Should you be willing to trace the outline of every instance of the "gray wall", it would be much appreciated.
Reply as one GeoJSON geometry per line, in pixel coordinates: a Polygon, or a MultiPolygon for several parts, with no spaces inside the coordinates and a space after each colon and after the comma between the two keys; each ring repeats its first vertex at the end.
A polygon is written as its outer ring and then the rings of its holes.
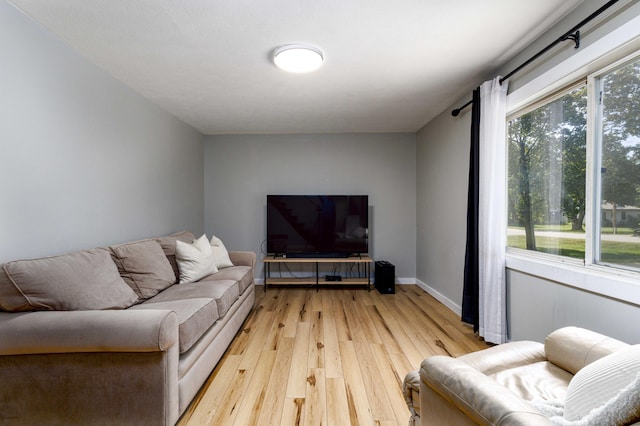
{"type": "Polygon", "coordinates": [[[203,229],[203,184],[202,137],[198,132],[164,112],[80,56],[39,25],[34,23],[5,2],[0,2],[0,51],[3,55],[0,70],[0,181],[3,187],[0,205],[0,262],[21,258],[42,256],[162,234],[186,228],[199,232],[203,229]]]}
{"type": "Polygon", "coordinates": [[[417,279],[453,311],[460,313],[465,249],[469,150],[470,116],[466,114],[453,119],[447,110],[433,120],[417,134],[417,261],[417,279]]]}
{"type": "MultiPolygon", "coordinates": [[[[250,135],[208,136],[205,140],[205,228],[208,235],[217,234],[230,249],[264,251],[267,194],[361,194],[369,196],[370,212],[370,251],[374,259],[385,259],[395,264],[397,278],[415,277],[416,265],[415,247],[416,201],[416,143],[415,134],[327,134],[323,135],[250,135]]],[[[259,264],[258,273],[263,269],[259,264]]]]}
{"type": "Polygon", "coordinates": [[[640,306],[599,295],[516,271],[507,269],[507,273],[510,325],[512,340],[533,339],[541,342],[549,331],[568,325],[576,325],[594,330],[630,343],[639,343],[640,339],[637,325],[640,321],[640,306]]]}
{"type": "MultiPolygon", "coordinates": [[[[467,173],[469,156],[470,108],[455,119],[448,109],[417,133],[417,189],[418,229],[417,252],[417,278],[444,302],[459,312],[462,297],[465,234],[449,224],[464,227],[466,212],[467,173]],[[438,211],[437,206],[447,206],[446,211],[438,211]]],[[[531,339],[540,341],[552,330],[567,325],[584,326],[633,343],[640,342],[640,331],[633,324],[640,323],[640,307],[517,271],[507,270],[508,313],[511,340],[531,339]]],[[[487,75],[486,80],[510,71],[601,6],[603,2],[587,0],[564,20],[494,74],[487,75]]],[[[574,50],[570,46],[548,55],[510,81],[510,91],[519,87],[571,55],[574,50]]],[[[629,7],[627,2],[620,2],[615,19],[598,30],[584,31],[583,46],[588,46],[609,30],[640,14],[640,3],[629,7]]],[[[451,108],[457,107],[470,99],[473,88],[483,82],[470,82],[468,97],[459,100],[451,108]]]]}

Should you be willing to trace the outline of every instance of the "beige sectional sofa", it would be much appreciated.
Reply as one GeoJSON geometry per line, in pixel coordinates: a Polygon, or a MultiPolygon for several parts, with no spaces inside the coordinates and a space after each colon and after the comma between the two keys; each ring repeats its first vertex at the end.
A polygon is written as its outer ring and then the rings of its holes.
{"type": "Polygon", "coordinates": [[[254,273],[255,257],[254,252],[229,252],[232,264],[196,282],[177,284],[180,274],[176,260],[176,241],[194,242],[194,235],[187,231],[178,234],[47,258],[9,262],[0,267],[0,424],[98,424],[173,425],[185,410],[226,350],[252,309],[255,301],[254,273]]]}
{"type": "Polygon", "coordinates": [[[631,345],[592,331],[576,327],[564,327],[547,335],[544,343],[529,341],[512,342],[455,358],[444,356],[432,356],[424,360],[419,371],[409,372],[402,387],[411,413],[409,425],[529,425],[552,426],[623,425],[636,424],[640,419],[640,345],[631,345]]]}

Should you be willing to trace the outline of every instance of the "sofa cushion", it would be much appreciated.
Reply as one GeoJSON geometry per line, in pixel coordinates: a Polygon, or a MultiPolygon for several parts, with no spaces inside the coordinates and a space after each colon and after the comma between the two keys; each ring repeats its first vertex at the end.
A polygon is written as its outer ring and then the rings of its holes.
{"type": "Polygon", "coordinates": [[[174,272],[158,241],[154,240],[146,240],[142,241],[118,245],[110,247],[113,259],[118,268],[119,273],[125,281],[141,299],[148,299],[176,282],[176,277],[174,272]]]}
{"type": "Polygon", "coordinates": [[[543,399],[546,400],[564,400],[566,393],[567,386],[569,385],[572,375],[563,369],[549,362],[543,361],[504,369],[488,376],[504,387],[525,400],[543,399]]]}
{"type": "Polygon", "coordinates": [[[194,241],[195,237],[190,231],[180,231],[182,232],[175,233],[168,236],[158,237],[154,239],[159,242],[166,256],[174,271],[175,276],[179,278],[179,272],[175,254],[176,242],[181,241],[191,243],[194,241]]]}
{"type": "Polygon", "coordinates": [[[218,317],[217,304],[212,298],[189,298],[185,299],[158,301],[148,301],[130,308],[134,310],[143,309],[169,310],[175,312],[178,320],[179,328],[179,352],[183,353],[189,350],[198,339],[217,321],[218,317]]]}
{"type": "Polygon", "coordinates": [[[204,277],[217,271],[214,261],[212,249],[205,235],[203,235],[190,244],[180,241],[176,241],[176,259],[178,264],[179,274],[179,284],[190,283],[199,280],[204,277]]]}
{"type": "Polygon", "coordinates": [[[138,298],[131,288],[124,282],[111,258],[109,251],[105,249],[91,249],[53,257],[8,262],[3,268],[11,282],[21,294],[24,300],[11,306],[3,306],[6,310],[13,311],[36,310],[71,310],[116,309],[126,308],[137,302],[138,298]]]}
{"type": "Polygon", "coordinates": [[[218,309],[221,317],[225,315],[231,306],[238,298],[240,294],[239,289],[238,282],[229,280],[224,280],[220,281],[216,281],[211,284],[207,282],[201,282],[197,283],[197,286],[203,288],[207,288],[211,293],[216,301],[218,309]]]}
{"type": "Polygon", "coordinates": [[[214,257],[214,261],[218,269],[228,268],[234,266],[230,259],[229,254],[225,246],[219,238],[213,235],[210,240],[214,257]]]}
{"type": "MultiPolygon", "coordinates": [[[[564,419],[572,421],[579,420],[590,414],[592,410],[615,412],[620,419],[620,424],[626,424],[632,421],[640,419],[640,382],[637,378],[640,374],[640,345],[634,345],[613,353],[593,362],[577,372],[568,387],[565,402],[564,419]],[[624,390],[624,394],[620,393],[624,390]]],[[[597,422],[589,424],[603,424],[597,422]]]]}
{"type": "Polygon", "coordinates": [[[217,305],[219,317],[221,318],[226,314],[230,307],[239,298],[239,288],[237,282],[230,280],[218,280],[216,281],[201,281],[185,285],[177,285],[170,287],[147,301],[153,303],[162,301],[177,300],[192,298],[211,298],[215,300],[217,305]]]}
{"type": "Polygon", "coordinates": [[[213,274],[203,278],[202,281],[232,280],[238,282],[240,294],[243,294],[246,289],[252,284],[253,280],[252,268],[247,266],[232,266],[234,267],[224,268],[213,274]]]}

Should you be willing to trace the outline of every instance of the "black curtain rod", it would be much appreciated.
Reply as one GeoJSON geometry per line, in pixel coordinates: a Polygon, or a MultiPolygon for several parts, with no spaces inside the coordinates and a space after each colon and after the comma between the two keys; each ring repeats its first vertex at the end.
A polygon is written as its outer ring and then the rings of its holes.
{"type": "MultiPolygon", "coordinates": [[[[500,79],[501,84],[505,81],[547,52],[558,44],[567,40],[572,40],[574,43],[577,50],[580,46],[580,28],[598,16],[620,0],[610,0],[610,1],[576,25],[557,39],[537,53],[516,68],[500,79]]],[[[462,110],[474,102],[470,100],[459,108],[452,110],[451,115],[455,117],[459,115],[462,110]]]]}

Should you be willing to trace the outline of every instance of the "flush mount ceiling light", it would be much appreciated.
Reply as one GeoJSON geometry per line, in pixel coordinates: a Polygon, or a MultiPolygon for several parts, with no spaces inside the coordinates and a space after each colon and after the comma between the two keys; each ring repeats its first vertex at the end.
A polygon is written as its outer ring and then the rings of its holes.
{"type": "Polygon", "coordinates": [[[298,44],[290,44],[276,48],[273,55],[273,60],[276,66],[286,71],[294,73],[305,73],[313,71],[317,69],[322,65],[324,57],[322,51],[316,47],[310,45],[298,44]]]}

